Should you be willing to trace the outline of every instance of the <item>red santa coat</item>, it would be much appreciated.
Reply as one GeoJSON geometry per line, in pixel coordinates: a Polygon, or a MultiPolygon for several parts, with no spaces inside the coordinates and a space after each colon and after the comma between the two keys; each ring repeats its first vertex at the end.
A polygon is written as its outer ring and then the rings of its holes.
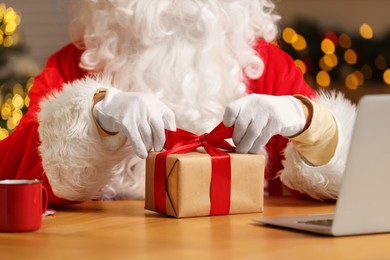
{"type": "MultiPolygon", "coordinates": [[[[70,83],[87,75],[86,71],[79,68],[80,57],[83,52],[70,43],[50,57],[43,72],[35,78],[33,86],[29,93],[30,103],[28,111],[24,116],[18,126],[9,137],[0,142],[0,179],[36,178],[42,180],[49,193],[49,205],[58,205],[70,203],[68,201],[57,197],[53,192],[42,165],[42,159],[39,154],[40,138],[38,132],[38,126],[37,113],[40,109],[40,101],[53,92],[62,90],[64,83],[70,83]]],[[[272,95],[292,95],[299,94],[314,97],[316,93],[304,81],[301,71],[287,54],[274,45],[260,40],[256,47],[265,65],[265,69],[260,79],[248,81],[247,92],[272,95]]],[[[268,183],[267,192],[271,195],[280,195],[282,191],[282,186],[278,178],[274,177],[283,168],[282,163],[283,157],[282,152],[289,140],[279,136],[274,136],[267,145],[268,159],[265,175],[268,183]]]]}

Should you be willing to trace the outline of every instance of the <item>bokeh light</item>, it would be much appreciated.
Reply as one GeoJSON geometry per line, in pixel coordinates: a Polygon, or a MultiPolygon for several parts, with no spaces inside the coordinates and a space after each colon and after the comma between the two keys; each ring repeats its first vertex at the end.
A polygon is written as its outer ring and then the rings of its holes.
{"type": "Polygon", "coordinates": [[[21,22],[21,16],[12,8],[7,8],[5,4],[4,3],[0,3],[0,25],[1,23],[0,32],[0,46],[9,47],[10,47],[18,42],[18,38],[15,34],[16,31],[18,26],[21,22]]]}
{"type": "Polygon", "coordinates": [[[282,37],[285,42],[291,44],[295,42],[298,38],[298,36],[295,30],[290,27],[285,27],[282,33],[282,37]]]}
{"type": "Polygon", "coordinates": [[[300,69],[304,75],[307,71],[307,69],[305,64],[302,60],[298,59],[297,59],[294,61],[297,67],[300,68],[300,69]]]}
{"type": "Polygon", "coordinates": [[[333,41],[327,38],[325,38],[321,43],[321,50],[326,54],[333,54],[335,51],[335,45],[333,41]]]}
{"type": "Polygon", "coordinates": [[[293,42],[292,45],[295,50],[301,51],[305,49],[307,45],[307,43],[304,37],[303,36],[298,34],[297,37],[296,41],[293,42]]]}
{"type": "Polygon", "coordinates": [[[383,74],[383,78],[385,83],[389,85],[390,85],[390,69],[387,69],[383,74]]]}
{"type": "Polygon", "coordinates": [[[330,71],[332,70],[332,66],[329,66],[325,60],[325,56],[324,56],[320,59],[319,64],[320,68],[325,71],[330,71]]]}
{"type": "Polygon", "coordinates": [[[4,139],[9,136],[9,131],[7,129],[3,128],[0,127],[0,141],[4,139]]]}
{"type": "Polygon", "coordinates": [[[359,87],[359,83],[358,79],[354,73],[352,73],[348,75],[345,80],[345,84],[349,89],[353,90],[357,89],[358,85],[359,87]]]}
{"type": "Polygon", "coordinates": [[[373,28],[372,30],[371,26],[366,23],[362,23],[364,24],[361,24],[359,31],[362,38],[367,39],[372,39],[374,35],[373,28]]]}
{"type": "Polygon", "coordinates": [[[339,37],[339,44],[342,48],[347,49],[351,48],[352,44],[351,37],[344,33],[341,33],[339,37]]]}
{"type": "Polygon", "coordinates": [[[357,62],[357,56],[356,52],[352,49],[347,49],[344,54],[344,60],[349,64],[356,64],[357,62]]]}
{"type": "Polygon", "coordinates": [[[329,54],[323,56],[323,60],[326,65],[327,66],[331,68],[333,68],[337,66],[338,64],[338,60],[337,56],[333,53],[329,54]]]}
{"type": "Polygon", "coordinates": [[[329,87],[331,82],[331,79],[329,74],[325,71],[320,71],[317,75],[316,77],[316,81],[319,86],[324,87],[329,87]]]}

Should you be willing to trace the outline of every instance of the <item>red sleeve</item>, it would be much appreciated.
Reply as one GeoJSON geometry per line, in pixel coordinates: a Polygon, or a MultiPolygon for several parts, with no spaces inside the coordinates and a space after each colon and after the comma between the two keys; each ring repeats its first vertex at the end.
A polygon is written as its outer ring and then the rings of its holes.
{"type": "MultiPolygon", "coordinates": [[[[264,71],[262,75],[259,79],[248,81],[248,93],[275,95],[293,95],[298,94],[310,97],[314,97],[316,94],[312,88],[305,83],[302,72],[295,64],[291,57],[277,46],[273,44],[261,40],[256,43],[256,49],[264,63],[264,71]]],[[[283,169],[282,163],[281,163],[284,158],[283,153],[288,141],[287,139],[281,136],[275,136],[267,143],[266,147],[268,155],[268,161],[265,173],[265,177],[267,185],[266,192],[270,195],[278,196],[283,195],[283,186],[279,178],[277,178],[278,173],[283,169]]],[[[299,195],[295,191],[294,196],[299,195]]]]}
{"type": "Polygon", "coordinates": [[[38,149],[40,144],[40,140],[38,130],[37,112],[39,111],[39,102],[46,96],[54,91],[61,91],[63,83],[81,76],[83,72],[78,69],[78,63],[80,51],[71,45],[69,45],[52,55],[42,73],[35,78],[33,86],[29,92],[30,104],[28,111],[23,117],[16,129],[5,139],[0,142],[0,179],[15,179],[32,178],[41,179],[49,194],[49,201],[50,205],[70,203],[58,198],[54,195],[48,182],[42,166],[42,162],[38,149]]]}

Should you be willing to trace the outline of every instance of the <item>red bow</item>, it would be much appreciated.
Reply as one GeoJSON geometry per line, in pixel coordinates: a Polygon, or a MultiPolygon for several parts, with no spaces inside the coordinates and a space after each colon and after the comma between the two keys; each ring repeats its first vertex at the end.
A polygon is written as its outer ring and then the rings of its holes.
{"type": "Polygon", "coordinates": [[[185,153],[193,151],[200,147],[204,147],[207,153],[211,156],[212,164],[212,170],[210,190],[210,215],[228,214],[230,210],[231,172],[231,168],[230,155],[217,148],[219,148],[231,151],[235,151],[235,147],[230,144],[224,139],[231,138],[233,131],[233,126],[228,128],[221,123],[210,132],[199,136],[190,132],[180,129],[173,131],[166,130],[166,142],[165,147],[166,151],[158,154],[155,161],[154,192],[154,199],[156,211],[166,214],[166,159],[169,154],[178,153],[185,153]]]}

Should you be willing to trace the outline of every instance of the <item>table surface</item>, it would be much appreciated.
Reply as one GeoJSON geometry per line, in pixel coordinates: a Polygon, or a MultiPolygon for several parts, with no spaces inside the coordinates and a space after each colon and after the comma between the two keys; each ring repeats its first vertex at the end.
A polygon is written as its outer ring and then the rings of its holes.
{"type": "Polygon", "coordinates": [[[144,201],[93,201],[58,209],[55,215],[44,217],[42,227],[35,232],[17,233],[0,233],[0,259],[160,259],[348,259],[390,259],[390,234],[382,234],[342,237],[331,237],[296,231],[274,228],[253,223],[250,219],[263,216],[278,216],[333,212],[334,203],[295,199],[294,198],[266,198],[264,213],[189,218],[177,219],[161,215],[144,209],[144,201]]]}

